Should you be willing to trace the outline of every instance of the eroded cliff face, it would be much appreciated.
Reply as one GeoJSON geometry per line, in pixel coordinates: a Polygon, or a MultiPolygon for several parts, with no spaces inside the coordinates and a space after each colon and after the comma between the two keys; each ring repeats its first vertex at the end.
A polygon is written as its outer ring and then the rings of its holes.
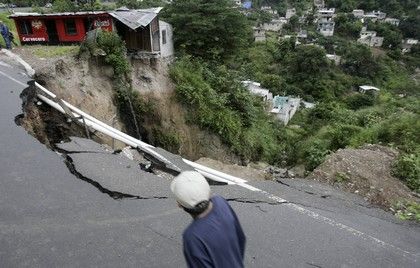
{"type": "MultiPolygon", "coordinates": [[[[240,159],[232,153],[220,141],[218,137],[200,129],[196,126],[188,124],[186,120],[186,111],[177,101],[175,93],[175,86],[169,76],[169,70],[170,62],[165,60],[147,59],[131,59],[132,70],[131,77],[133,89],[138,92],[146,106],[146,113],[136,114],[140,125],[143,141],[166,149],[195,161],[201,157],[207,157],[227,163],[240,163],[240,159]]],[[[46,59],[39,59],[30,53],[30,46],[17,51],[36,71],[35,79],[59,97],[109,125],[126,132],[128,128],[118,111],[113,80],[113,69],[99,59],[92,58],[88,60],[78,59],[72,56],[46,59]]],[[[48,116],[48,112],[42,112],[42,116],[33,116],[22,121],[24,126],[28,129],[38,129],[37,136],[42,136],[38,127],[48,116]]],[[[113,140],[103,135],[96,133],[99,140],[104,143],[111,145],[113,140]]],[[[40,114],[36,105],[28,105],[28,114],[40,114]]],[[[114,143],[115,148],[122,148],[124,144],[114,143]]]]}

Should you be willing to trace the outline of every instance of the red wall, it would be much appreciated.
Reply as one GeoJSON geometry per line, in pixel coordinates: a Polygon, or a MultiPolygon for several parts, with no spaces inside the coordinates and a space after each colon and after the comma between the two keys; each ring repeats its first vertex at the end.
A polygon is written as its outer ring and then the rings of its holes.
{"type": "MultiPolygon", "coordinates": [[[[85,30],[84,20],[88,18],[87,13],[86,15],[68,16],[43,16],[41,15],[36,17],[32,16],[28,17],[19,17],[13,18],[15,22],[18,31],[20,42],[48,42],[49,40],[44,20],[54,20],[59,40],[59,42],[82,42],[86,34],[86,28],[85,30]],[[32,34],[22,34],[20,31],[19,23],[24,20],[30,21],[32,28],[32,34]],[[75,21],[76,29],[76,34],[72,35],[67,34],[65,28],[65,21],[72,19],[75,21]]],[[[92,18],[92,15],[88,15],[91,21],[93,18],[93,28],[101,28],[106,31],[113,31],[112,22],[112,17],[107,14],[99,14],[92,18]]]]}
{"type": "Polygon", "coordinates": [[[16,19],[16,25],[19,36],[20,41],[23,42],[48,42],[48,36],[46,30],[46,28],[44,22],[40,19],[27,19],[25,20],[29,21],[32,28],[32,34],[22,34],[20,31],[20,22],[25,21],[22,19],[16,19]]]}
{"type": "Polygon", "coordinates": [[[75,23],[77,32],[75,35],[70,35],[66,34],[64,21],[73,19],[73,18],[66,18],[64,19],[56,19],[56,27],[58,34],[60,43],[61,42],[75,42],[82,41],[86,33],[84,28],[83,21],[81,18],[74,18],[75,23]]]}

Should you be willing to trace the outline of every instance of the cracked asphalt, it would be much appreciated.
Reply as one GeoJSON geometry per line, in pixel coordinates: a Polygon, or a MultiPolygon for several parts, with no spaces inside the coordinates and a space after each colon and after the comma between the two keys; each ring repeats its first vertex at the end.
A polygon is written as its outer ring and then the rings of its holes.
{"type": "MultiPolygon", "coordinates": [[[[169,192],[169,179],[156,176],[141,170],[137,163],[121,155],[112,153],[102,146],[84,139],[76,139],[76,143],[59,145],[65,155],[50,150],[15,124],[14,118],[22,112],[20,94],[28,80],[17,67],[0,64],[0,159],[0,267],[185,267],[182,251],[181,233],[191,220],[178,208],[169,192]]],[[[253,181],[249,184],[262,190],[257,193],[236,185],[213,185],[211,191],[225,197],[236,211],[245,231],[247,238],[245,265],[249,267],[418,267],[420,251],[420,229],[418,225],[399,221],[389,214],[370,205],[357,196],[337,191],[325,185],[298,179],[290,180],[285,179],[280,182],[253,181]]],[[[177,157],[168,155],[174,161],[179,161],[177,157]]],[[[0,63],[4,60],[0,54],[0,63]]]]}

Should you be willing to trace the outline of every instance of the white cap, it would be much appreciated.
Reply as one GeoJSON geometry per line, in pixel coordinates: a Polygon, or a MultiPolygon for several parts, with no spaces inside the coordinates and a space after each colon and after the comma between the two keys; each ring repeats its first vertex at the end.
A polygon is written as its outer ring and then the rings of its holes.
{"type": "Polygon", "coordinates": [[[204,176],[199,173],[195,171],[184,171],[174,178],[170,186],[171,190],[175,196],[177,201],[185,208],[193,208],[199,203],[203,201],[208,201],[210,197],[210,187],[204,176]]]}

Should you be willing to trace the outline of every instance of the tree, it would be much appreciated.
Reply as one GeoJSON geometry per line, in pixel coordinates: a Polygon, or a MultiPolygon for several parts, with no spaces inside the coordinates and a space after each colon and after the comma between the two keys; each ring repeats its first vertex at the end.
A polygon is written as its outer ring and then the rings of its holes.
{"type": "Polygon", "coordinates": [[[57,0],[53,2],[52,10],[55,12],[73,12],[77,11],[77,8],[74,3],[70,0],[57,0]]]}
{"type": "Polygon", "coordinates": [[[250,43],[251,33],[251,28],[245,16],[233,7],[233,1],[227,0],[174,0],[167,8],[163,14],[174,27],[174,42],[179,51],[198,57],[205,59],[218,60],[225,60],[236,54],[250,43]]]}
{"type": "Polygon", "coordinates": [[[369,48],[361,44],[351,45],[344,51],[342,67],[349,74],[359,76],[365,78],[374,78],[379,70],[379,67],[374,58],[369,48]]]}
{"type": "Polygon", "coordinates": [[[291,56],[288,61],[289,71],[293,74],[302,75],[305,77],[312,76],[316,76],[324,71],[328,68],[329,64],[324,49],[316,46],[310,45],[301,45],[296,48],[295,52],[291,56]]]}

